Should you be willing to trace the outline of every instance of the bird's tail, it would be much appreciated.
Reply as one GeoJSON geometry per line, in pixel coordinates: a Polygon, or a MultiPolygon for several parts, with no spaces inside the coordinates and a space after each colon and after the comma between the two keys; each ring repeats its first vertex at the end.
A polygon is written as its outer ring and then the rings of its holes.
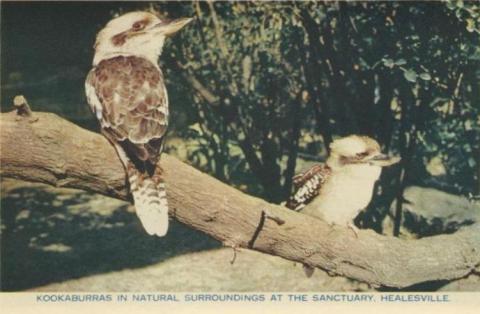
{"type": "Polygon", "coordinates": [[[136,212],[146,232],[151,235],[164,236],[167,232],[169,223],[168,216],[168,205],[166,196],[165,185],[160,175],[159,171],[157,171],[151,176],[147,173],[143,173],[137,170],[134,165],[130,162],[127,168],[131,192],[133,196],[136,212]]]}

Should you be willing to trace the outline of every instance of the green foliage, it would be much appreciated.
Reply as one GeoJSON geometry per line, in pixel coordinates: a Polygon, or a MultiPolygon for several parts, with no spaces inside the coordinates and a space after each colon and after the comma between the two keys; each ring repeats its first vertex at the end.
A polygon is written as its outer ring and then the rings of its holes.
{"type": "MultiPolygon", "coordinates": [[[[284,200],[289,192],[293,174],[302,168],[305,161],[320,161],[325,158],[329,144],[335,137],[355,133],[363,133],[377,138],[388,152],[403,155],[406,183],[432,184],[459,193],[479,193],[480,151],[480,85],[479,5],[473,1],[417,2],[202,2],[131,2],[88,5],[84,3],[37,5],[2,4],[2,103],[8,105],[15,94],[25,94],[37,110],[55,111],[83,125],[97,128],[97,123],[85,104],[83,82],[92,58],[92,46],[95,34],[113,14],[135,10],[155,9],[171,18],[193,16],[196,20],[168,42],[160,61],[166,77],[172,111],[169,139],[176,140],[175,134],[186,140],[186,157],[197,166],[223,180],[274,201],[284,200]],[[17,23],[24,18],[35,23],[17,23]],[[71,24],[82,25],[82,29],[71,28],[71,24]]],[[[400,171],[396,168],[388,170],[382,181],[382,195],[389,189],[396,191],[400,171]]],[[[184,145],[172,142],[172,148],[184,145]]]]}
{"type": "Polygon", "coordinates": [[[207,169],[223,180],[247,183],[250,188],[270,199],[280,201],[288,192],[297,156],[322,156],[334,136],[359,133],[375,136],[390,152],[403,155],[408,182],[432,182],[462,193],[478,191],[479,148],[479,59],[479,5],[474,2],[450,1],[442,3],[360,2],[346,3],[294,2],[248,2],[188,3],[179,7],[171,5],[156,7],[161,11],[196,17],[195,25],[187,29],[176,39],[166,63],[174,77],[180,72],[193,88],[184,102],[191,103],[190,121],[198,127],[188,133],[204,144],[194,155],[203,154],[209,162],[207,169]],[[431,177],[426,168],[432,160],[441,160],[446,172],[443,176],[431,177]],[[309,142],[316,134],[320,135],[315,142],[309,142]],[[205,91],[214,96],[205,98],[205,91]]]}

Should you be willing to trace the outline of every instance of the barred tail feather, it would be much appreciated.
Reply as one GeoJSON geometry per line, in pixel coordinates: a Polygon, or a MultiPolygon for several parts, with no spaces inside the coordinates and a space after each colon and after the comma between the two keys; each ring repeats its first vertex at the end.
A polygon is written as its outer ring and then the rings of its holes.
{"type": "Polygon", "coordinates": [[[167,232],[169,223],[168,214],[168,207],[164,183],[159,176],[155,174],[151,177],[144,173],[141,173],[134,168],[130,168],[128,174],[130,185],[130,189],[133,196],[136,212],[144,228],[149,235],[156,235],[160,237],[164,236],[167,232]]]}

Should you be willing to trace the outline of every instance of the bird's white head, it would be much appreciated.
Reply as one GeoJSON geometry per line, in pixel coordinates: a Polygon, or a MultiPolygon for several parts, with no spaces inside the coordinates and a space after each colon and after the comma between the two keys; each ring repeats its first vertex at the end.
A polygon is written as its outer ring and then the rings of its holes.
{"type": "Polygon", "coordinates": [[[330,145],[330,155],[326,163],[332,168],[337,169],[345,167],[352,168],[360,168],[367,170],[372,167],[377,168],[392,165],[400,161],[400,157],[393,157],[383,154],[382,154],[380,146],[376,140],[366,136],[352,135],[346,137],[334,140],[330,145]]]}
{"type": "Polygon", "coordinates": [[[177,32],[192,20],[191,18],[183,18],[172,20],[163,20],[151,13],[147,12],[130,12],[115,18],[108,22],[106,26],[98,33],[95,45],[95,55],[93,63],[95,66],[102,60],[121,55],[130,56],[130,55],[142,57],[147,59],[156,65],[164,44],[165,38],[177,32]]]}

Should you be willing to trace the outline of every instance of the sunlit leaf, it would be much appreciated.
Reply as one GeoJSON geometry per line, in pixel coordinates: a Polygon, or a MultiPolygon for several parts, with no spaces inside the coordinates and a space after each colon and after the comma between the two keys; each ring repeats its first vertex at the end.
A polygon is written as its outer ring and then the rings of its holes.
{"type": "Polygon", "coordinates": [[[412,70],[407,70],[405,71],[404,72],[404,76],[407,81],[412,82],[416,82],[418,76],[416,72],[412,70]]]}
{"type": "Polygon", "coordinates": [[[476,161],[472,158],[469,158],[468,161],[468,163],[470,167],[474,167],[476,165],[476,161]]]}
{"type": "Polygon", "coordinates": [[[467,25],[466,27],[467,31],[472,32],[475,30],[475,21],[472,19],[466,19],[467,25]]]}
{"type": "Polygon", "coordinates": [[[389,59],[384,59],[382,60],[385,66],[389,68],[393,68],[393,67],[395,64],[393,59],[387,58],[389,59]]]}
{"type": "Polygon", "coordinates": [[[431,80],[431,75],[428,73],[421,73],[419,76],[421,79],[426,81],[431,80]]]}

